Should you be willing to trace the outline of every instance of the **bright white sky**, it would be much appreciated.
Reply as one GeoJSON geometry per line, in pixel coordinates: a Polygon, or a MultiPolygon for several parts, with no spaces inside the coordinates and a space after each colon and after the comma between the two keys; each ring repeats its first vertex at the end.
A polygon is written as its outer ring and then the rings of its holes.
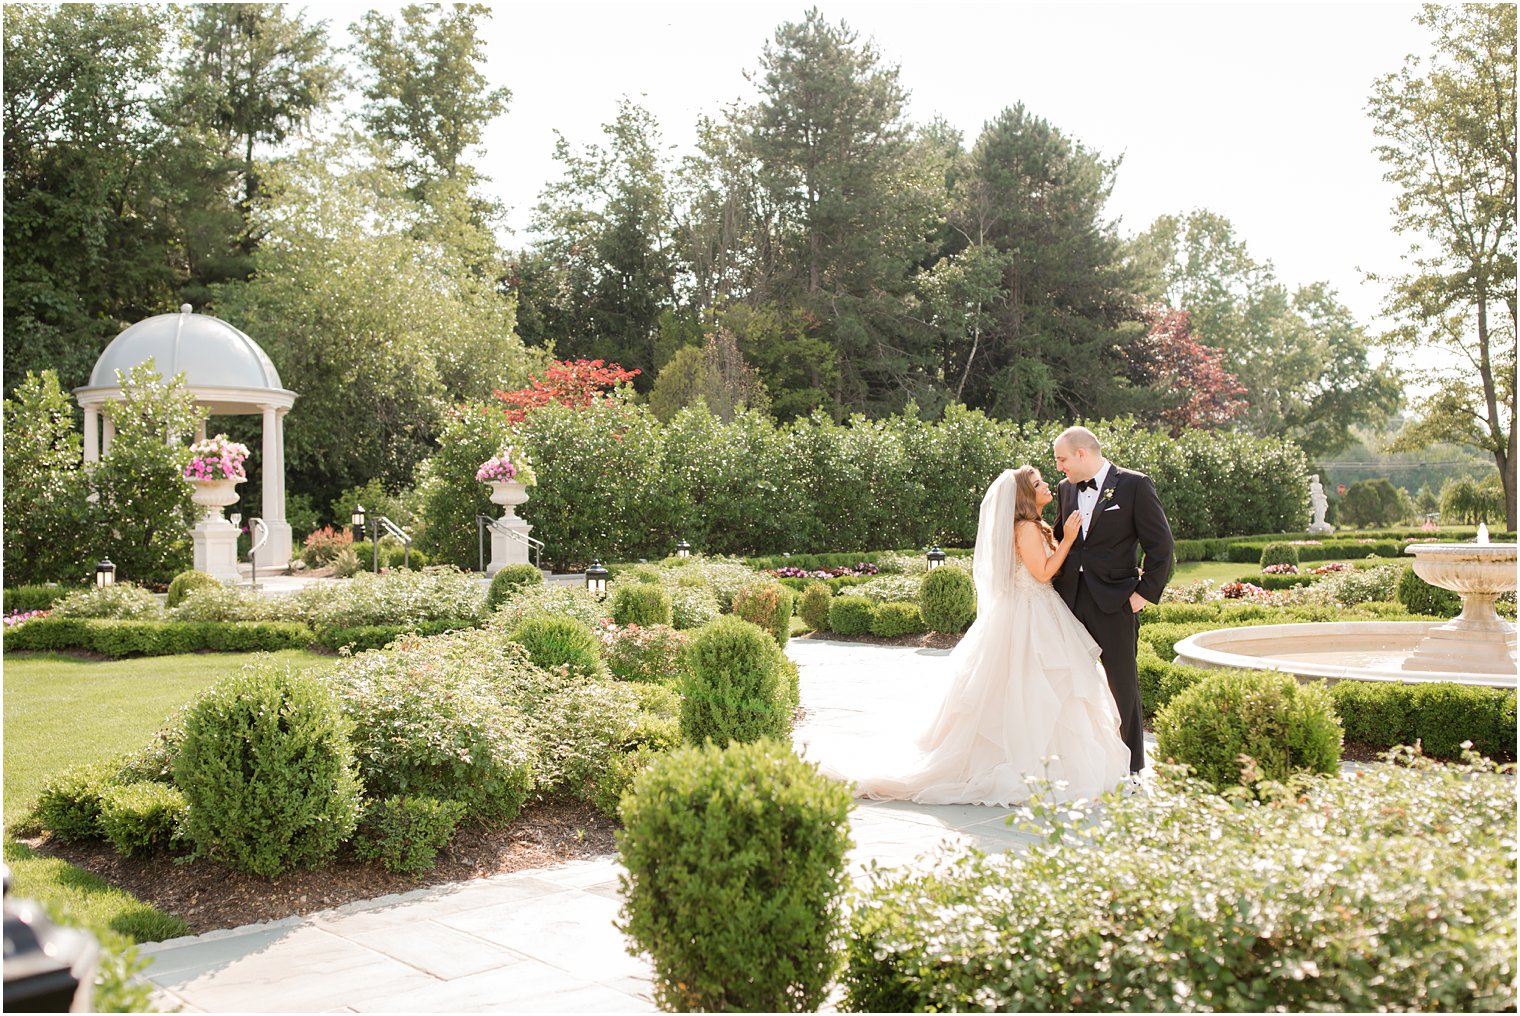
{"type": "MultiPolygon", "coordinates": [[[[1018,101],[1088,147],[1123,159],[1109,208],[1125,236],[1141,231],[1158,215],[1205,207],[1230,219],[1256,258],[1274,262],[1280,280],[1291,286],[1327,279],[1362,323],[1373,325],[1384,295],[1381,287],[1363,281],[1363,271],[1395,272],[1408,245],[1392,231],[1393,187],[1384,183],[1365,106],[1375,77],[1399,69],[1407,53],[1429,51],[1426,33],[1413,23],[1415,4],[1188,4],[860,3],[819,1],[830,21],[844,20],[900,69],[915,123],[940,115],[962,130],[969,147],[986,120],[1018,101]]],[[[497,2],[487,27],[487,77],[513,92],[510,110],[486,132],[483,166],[515,229],[523,230],[543,184],[558,173],[552,154],[556,128],[576,146],[596,141],[626,94],[653,112],[676,156],[692,150],[696,119],[755,93],[744,77],[779,24],[802,19],[808,3],[497,2]]],[[[308,16],[329,20],[334,42],[347,42],[346,28],[369,4],[316,3],[308,16]]]]}

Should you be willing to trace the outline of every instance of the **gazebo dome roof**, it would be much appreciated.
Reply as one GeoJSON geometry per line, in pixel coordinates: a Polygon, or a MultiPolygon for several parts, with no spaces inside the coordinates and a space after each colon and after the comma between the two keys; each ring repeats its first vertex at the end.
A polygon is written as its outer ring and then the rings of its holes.
{"type": "Polygon", "coordinates": [[[261,389],[284,391],[274,364],[256,342],[239,329],[213,316],[193,313],[189,304],[184,304],[178,313],[157,315],[131,325],[117,335],[98,358],[86,387],[116,387],[115,370],[126,372],[151,358],[161,377],[168,378],[182,372],[190,389],[261,389]]]}

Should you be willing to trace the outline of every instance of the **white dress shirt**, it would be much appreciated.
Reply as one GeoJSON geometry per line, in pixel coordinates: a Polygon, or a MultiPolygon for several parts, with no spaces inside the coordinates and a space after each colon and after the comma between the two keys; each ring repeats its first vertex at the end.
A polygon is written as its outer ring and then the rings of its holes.
{"type": "Polygon", "coordinates": [[[1097,505],[1100,494],[1103,489],[1107,474],[1111,468],[1111,464],[1106,459],[1102,459],[1094,476],[1096,483],[1096,489],[1081,489],[1078,493],[1077,507],[1081,514],[1082,536],[1086,538],[1092,517],[1097,505]]]}

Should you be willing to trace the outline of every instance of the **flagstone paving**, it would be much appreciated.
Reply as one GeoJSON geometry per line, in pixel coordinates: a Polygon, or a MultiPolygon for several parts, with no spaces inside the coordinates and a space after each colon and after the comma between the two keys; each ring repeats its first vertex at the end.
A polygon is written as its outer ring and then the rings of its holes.
{"type": "MultiPolygon", "coordinates": [[[[655,1012],[647,963],[628,954],[624,937],[614,926],[620,902],[618,858],[610,856],[358,902],[329,911],[142,946],[161,1008],[189,1011],[460,1011],[655,1012]]],[[[787,650],[799,665],[805,719],[794,734],[800,747],[813,737],[846,728],[862,704],[922,695],[941,674],[948,651],[794,639],[787,650]]],[[[911,864],[942,846],[973,845],[991,851],[1020,848],[1030,837],[1007,826],[1008,809],[964,805],[930,807],[898,802],[858,802],[851,819],[853,875],[872,862],[889,867],[911,864]]]]}

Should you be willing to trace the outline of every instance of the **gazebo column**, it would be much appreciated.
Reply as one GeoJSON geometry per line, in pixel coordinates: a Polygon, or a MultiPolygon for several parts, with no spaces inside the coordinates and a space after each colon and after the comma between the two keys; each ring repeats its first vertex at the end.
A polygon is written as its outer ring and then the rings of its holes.
{"type": "Polygon", "coordinates": [[[83,451],[85,463],[91,463],[98,462],[100,458],[99,433],[99,411],[93,406],[85,406],[83,410],[84,416],[83,451]]]}
{"type": "Polygon", "coordinates": [[[194,441],[198,443],[203,442],[207,440],[207,420],[203,419],[197,424],[194,441]]]}
{"type": "Polygon", "coordinates": [[[280,407],[268,403],[259,406],[262,412],[262,517],[269,530],[269,537],[260,555],[261,563],[283,568],[290,563],[292,551],[292,531],[285,518],[283,434],[283,413],[280,407]]]}
{"type": "Polygon", "coordinates": [[[109,454],[115,435],[114,421],[108,410],[103,415],[103,429],[100,452],[102,456],[109,454]]]}

